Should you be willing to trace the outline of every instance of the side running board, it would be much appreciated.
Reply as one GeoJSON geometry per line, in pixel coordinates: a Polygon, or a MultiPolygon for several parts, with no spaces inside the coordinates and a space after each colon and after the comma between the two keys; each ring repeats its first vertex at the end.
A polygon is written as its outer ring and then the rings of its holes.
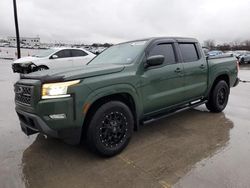
{"type": "Polygon", "coordinates": [[[154,116],[151,116],[143,121],[143,124],[148,124],[155,121],[162,119],[175,114],[189,109],[192,108],[194,108],[203,104],[207,102],[207,100],[197,100],[199,101],[194,101],[189,103],[174,110],[167,111],[154,116]]]}

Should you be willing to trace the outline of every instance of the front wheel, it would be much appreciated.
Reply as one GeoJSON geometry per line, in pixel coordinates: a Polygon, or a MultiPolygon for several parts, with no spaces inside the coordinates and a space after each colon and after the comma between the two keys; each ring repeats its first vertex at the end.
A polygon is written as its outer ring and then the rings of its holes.
{"type": "Polygon", "coordinates": [[[92,117],[88,127],[87,136],[87,142],[90,149],[99,154],[106,157],[110,157],[115,155],[122,151],[127,145],[132,135],[133,130],[134,122],[133,116],[128,106],[123,103],[119,101],[112,101],[102,105],[95,113],[92,117]]]}
{"type": "Polygon", "coordinates": [[[210,93],[208,102],[206,103],[206,107],[212,112],[220,112],[224,110],[227,104],[229,95],[230,89],[227,83],[223,80],[220,80],[211,91],[210,93]]]}

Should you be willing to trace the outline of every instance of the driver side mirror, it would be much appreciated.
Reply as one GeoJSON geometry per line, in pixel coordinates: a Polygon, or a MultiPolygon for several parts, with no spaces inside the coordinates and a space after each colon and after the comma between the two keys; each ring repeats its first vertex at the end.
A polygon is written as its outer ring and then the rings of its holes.
{"type": "Polygon", "coordinates": [[[162,65],[165,59],[166,58],[162,55],[156,55],[148,57],[146,62],[145,67],[146,68],[153,66],[155,66],[162,65]]]}
{"type": "Polygon", "coordinates": [[[52,54],[51,59],[57,59],[59,57],[57,55],[53,55],[52,54]]]}

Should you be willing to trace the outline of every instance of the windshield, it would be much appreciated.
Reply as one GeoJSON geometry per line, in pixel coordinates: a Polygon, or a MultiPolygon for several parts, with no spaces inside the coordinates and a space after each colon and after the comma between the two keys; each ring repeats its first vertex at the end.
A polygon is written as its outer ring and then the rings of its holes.
{"type": "Polygon", "coordinates": [[[39,54],[32,55],[35,57],[40,57],[41,58],[46,57],[57,51],[56,49],[46,49],[48,50],[43,50],[38,53],[39,54]]]}
{"type": "Polygon", "coordinates": [[[147,41],[138,41],[136,42],[132,42],[120,44],[113,46],[109,48],[100,54],[90,62],[91,66],[93,64],[129,64],[133,62],[140,53],[141,53],[145,46],[147,41]]]}

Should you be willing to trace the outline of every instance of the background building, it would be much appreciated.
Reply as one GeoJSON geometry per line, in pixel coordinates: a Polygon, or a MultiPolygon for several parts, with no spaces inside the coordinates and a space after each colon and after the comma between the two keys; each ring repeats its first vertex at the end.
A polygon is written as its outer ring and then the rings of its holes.
{"type": "MultiPolygon", "coordinates": [[[[39,47],[40,45],[40,38],[38,37],[30,38],[32,37],[21,37],[20,40],[21,46],[34,47],[39,47]]],[[[8,41],[11,47],[12,46],[16,46],[16,37],[8,37],[8,41]]]]}

